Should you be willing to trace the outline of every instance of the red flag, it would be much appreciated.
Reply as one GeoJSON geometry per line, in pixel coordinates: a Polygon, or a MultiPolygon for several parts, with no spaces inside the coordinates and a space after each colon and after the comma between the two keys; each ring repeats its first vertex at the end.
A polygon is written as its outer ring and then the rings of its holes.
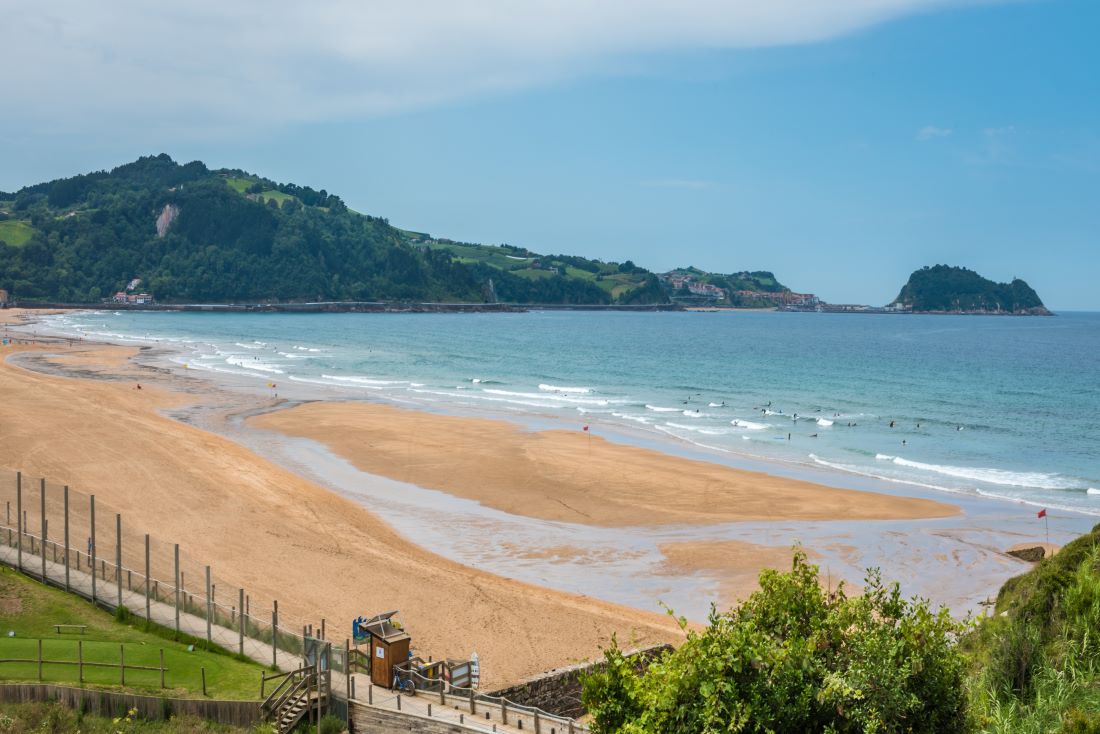
{"type": "Polygon", "coordinates": [[[588,425],[584,425],[582,430],[586,432],[589,431],[589,427],[588,425]]]}
{"type": "Polygon", "coordinates": [[[1042,518],[1047,516],[1047,512],[1045,508],[1044,508],[1037,513],[1037,518],[1042,518]]]}

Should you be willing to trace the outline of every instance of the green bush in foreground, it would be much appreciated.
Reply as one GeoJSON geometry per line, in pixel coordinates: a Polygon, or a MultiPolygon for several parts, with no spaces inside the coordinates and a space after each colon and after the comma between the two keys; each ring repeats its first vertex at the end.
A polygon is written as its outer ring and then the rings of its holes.
{"type": "Polygon", "coordinates": [[[706,630],[689,633],[683,646],[652,663],[646,673],[640,676],[614,643],[605,653],[606,667],[584,679],[583,700],[593,719],[596,734],[687,734],[719,732],[956,732],[968,729],[964,679],[967,664],[955,643],[966,626],[952,619],[945,607],[934,612],[924,600],[903,600],[897,585],[884,586],[877,570],[869,571],[863,596],[847,597],[842,585],[832,593],[821,588],[818,570],[799,549],[789,572],[766,570],[760,576],[761,589],[733,611],[721,614],[712,610],[706,630]]]}

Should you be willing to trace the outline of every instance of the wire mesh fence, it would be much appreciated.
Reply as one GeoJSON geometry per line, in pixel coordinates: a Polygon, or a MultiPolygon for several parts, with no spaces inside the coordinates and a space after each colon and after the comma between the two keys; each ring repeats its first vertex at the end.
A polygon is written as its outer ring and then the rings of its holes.
{"type": "MultiPolygon", "coordinates": [[[[325,632],[280,608],[277,599],[255,594],[219,576],[212,567],[189,555],[179,545],[130,526],[121,512],[95,497],[65,486],[0,468],[0,561],[61,588],[80,595],[109,610],[125,609],[132,616],[246,656],[259,662],[290,670],[303,665],[325,632]]],[[[545,722],[545,732],[588,731],[571,719],[478,692],[475,688],[453,685],[451,680],[410,671],[418,696],[432,696],[433,716],[476,728],[487,712],[501,724],[524,722],[531,729],[545,722]]],[[[333,687],[338,696],[361,665],[356,663],[358,652],[343,645],[326,645],[325,665],[342,683],[333,687]]],[[[386,691],[371,704],[400,708],[401,694],[386,691]]]]}
{"type": "Polygon", "coordinates": [[[0,469],[0,557],[7,563],[52,584],[81,595],[108,609],[125,608],[130,614],[184,634],[219,645],[265,663],[291,665],[303,655],[303,633],[313,630],[299,618],[279,609],[275,599],[258,596],[218,576],[211,567],[180,549],[179,545],[129,526],[123,514],[103,501],[69,487],[26,476],[16,471],[0,469]]]}

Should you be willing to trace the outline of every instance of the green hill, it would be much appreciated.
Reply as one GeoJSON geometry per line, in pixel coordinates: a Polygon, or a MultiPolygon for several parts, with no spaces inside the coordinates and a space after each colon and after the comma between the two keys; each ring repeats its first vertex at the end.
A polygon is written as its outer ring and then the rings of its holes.
{"type": "Polygon", "coordinates": [[[295,302],[320,300],[493,302],[564,304],[649,304],[668,300],[655,275],[628,262],[621,264],[563,255],[544,256],[519,248],[458,243],[392,227],[386,219],[351,211],[338,196],[299,185],[279,183],[241,170],[209,170],[201,161],[180,165],[163,153],[104,171],[27,186],[14,193],[0,193],[0,285],[18,299],[94,304],[120,290],[135,277],[160,302],[295,302]]]}
{"type": "Polygon", "coordinates": [[[989,280],[966,268],[943,265],[936,265],[915,271],[902,289],[892,305],[903,307],[914,312],[981,313],[998,313],[1040,315],[1049,314],[1036,292],[1023,280],[1015,279],[1010,283],[999,283],[989,280]]]}

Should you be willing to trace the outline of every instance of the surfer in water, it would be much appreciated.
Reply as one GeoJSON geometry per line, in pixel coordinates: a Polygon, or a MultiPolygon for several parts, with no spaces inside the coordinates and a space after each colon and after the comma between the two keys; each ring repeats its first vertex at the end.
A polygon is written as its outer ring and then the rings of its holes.
{"type": "Polygon", "coordinates": [[[893,420],[891,420],[889,426],[890,428],[894,428],[895,426],[895,421],[893,420]]]}

